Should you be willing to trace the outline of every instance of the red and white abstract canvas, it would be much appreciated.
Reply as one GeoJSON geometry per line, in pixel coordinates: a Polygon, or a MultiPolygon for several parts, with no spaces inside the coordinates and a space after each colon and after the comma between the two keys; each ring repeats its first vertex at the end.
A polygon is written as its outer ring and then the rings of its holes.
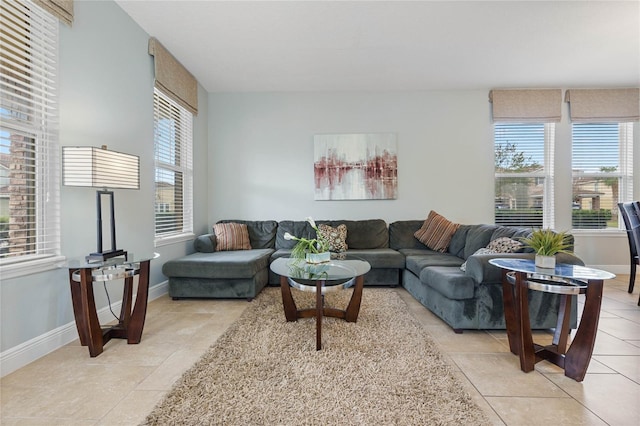
{"type": "Polygon", "coordinates": [[[315,200],[356,200],[397,199],[397,150],[396,133],[376,133],[374,134],[327,134],[314,136],[314,162],[315,200]]]}

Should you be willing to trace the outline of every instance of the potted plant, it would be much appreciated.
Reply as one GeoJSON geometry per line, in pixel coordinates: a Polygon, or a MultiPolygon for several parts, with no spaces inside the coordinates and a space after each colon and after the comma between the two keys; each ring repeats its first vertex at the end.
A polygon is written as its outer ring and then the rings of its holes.
{"type": "Polygon", "coordinates": [[[309,217],[306,220],[316,232],[316,238],[313,239],[301,238],[294,236],[287,232],[283,235],[285,240],[295,240],[297,243],[292,250],[291,257],[300,259],[304,259],[309,263],[321,263],[330,261],[329,242],[324,238],[323,238],[317,227],[313,218],[309,217]]]}
{"type": "Polygon", "coordinates": [[[555,268],[556,259],[555,256],[559,253],[570,253],[569,247],[571,246],[569,241],[567,232],[556,232],[550,229],[539,229],[533,231],[529,237],[520,239],[524,245],[533,249],[536,254],[535,259],[535,266],[543,268],[555,268]]]}

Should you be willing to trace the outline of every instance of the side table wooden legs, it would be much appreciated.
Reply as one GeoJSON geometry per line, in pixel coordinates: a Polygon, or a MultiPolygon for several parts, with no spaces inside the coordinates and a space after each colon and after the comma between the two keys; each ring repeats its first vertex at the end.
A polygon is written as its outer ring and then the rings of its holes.
{"type": "Polygon", "coordinates": [[[133,276],[124,277],[124,286],[122,306],[119,319],[116,325],[102,327],[99,322],[94,298],[92,268],[69,269],[69,277],[74,315],[80,341],[83,346],[88,346],[90,357],[95,357],[103,352],[103,346],[112,338],[125,338],[130,345],[140,343],[145,321],[148,298],[150,260],[140,262],[139,275],[135,304],[133,302],[133,294],[134,280],[133,276]],[[79,281],[74,280],[73,275],[77,272],[80,277],[79,281]]]}
{"type": "Polygon", "coordinates": [[[509,282],[507,271],[503,271],[503,299],[507,332],[511,352],[519,356],[521,369],[525,372],[533,371],[536,363],[542,360],[547,360],[559,366],[565,370],[565,375],[577,381],[583,381],[594,349],[599,318],[603,288],[603,280],[589,280],[586,289],[586,298],[583,313],[573,341],[567,350],[570,331],[570,315],[573,296],[566,294],[560,294],[561,300],[556,328],[551,346],[541,346],[533,342],[529,316],[527,275],[523,272],[513,272],[513,282],[509,282]]]}

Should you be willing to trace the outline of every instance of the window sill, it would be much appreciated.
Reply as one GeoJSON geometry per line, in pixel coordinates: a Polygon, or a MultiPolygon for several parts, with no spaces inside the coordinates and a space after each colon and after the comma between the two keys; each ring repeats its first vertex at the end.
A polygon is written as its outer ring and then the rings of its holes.
{"type": "Polygon", "coordinates": [[[159,238],[154,241],[155,247],[165,246],[186,241],[195,240],[195,233],[185,233],[187,234],[182,234],[169,237],[159,238]]]}
{"type": "Polygon", "coordinates": [[[21,261],[4,265],[0,265],[0,276],[2,276],[2,280],[10,279],[43,272],[59,268],[66,258],[63,256],[52,256],[49,257],[31,260],[21,261]]]}
{"type": "Polygon", "coordinates": [[[615,229],[591,230],[574,229],[570,231],[571,235],[582,237],[622,237],[627,238],[627,234],[625,230],[615,229]]]}

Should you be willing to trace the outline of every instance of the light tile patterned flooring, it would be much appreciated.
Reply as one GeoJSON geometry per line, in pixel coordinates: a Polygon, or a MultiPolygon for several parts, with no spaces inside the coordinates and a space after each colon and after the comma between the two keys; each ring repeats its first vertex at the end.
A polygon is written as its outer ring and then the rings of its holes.
{"type": "MultiPolygon", "coordinates": [[[[87,349],[73,342],[3,378],[0,383],[1,425],[137,425],[178,379],[248,306],[245,300],[193,300],[173,301],[165,296],[150,303],[142,343],[128,346],[124,340],[110,341],[100,356],[90,359],[87,349]]],[[[449,358],[459,377],[480,406],[484,407],[494,425],[535,425],[550,424],[573,425],[640,425],[640,307],[636,306],[640,282],[632,296],[626,292],[628,276],[622,275],[615,280],[607,281],[595,350],[586,378],[581,384],[565,377],[559,368],[545,361],[537,364],[534,372],[526,374],[520,371],[517,357],[509,352],[506,334],[502,332],[467,331],[458,335],[417,302],[402,287],[396,290],[417,319],[434,338],[441,349],[449,358]]],[[[549,332],[540,332],[535,335],[536,341],[552,339],[549,332]]]]}

